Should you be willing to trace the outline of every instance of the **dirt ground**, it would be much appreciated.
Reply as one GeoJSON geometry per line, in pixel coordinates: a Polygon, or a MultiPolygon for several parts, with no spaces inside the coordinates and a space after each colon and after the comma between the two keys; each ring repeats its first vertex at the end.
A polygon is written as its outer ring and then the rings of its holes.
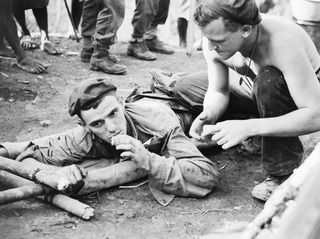
{"type": "MultiPolygon", "coordinates": [[[[1,238],[60,238],[89,238],[108,239],[135,238],[200,238],[207,234],[215,234],[215,238],[237,238],[244,226],[256,216],[263,207],[263,203],[251,198],[251,191],[255,184],[263,180],[265,176],[259,161],[259,157],[244,157],[239,155],[235,149],[223,152],[215,147],[204,152],[210,159],[216,162],[221,170],[221,179],[216,189],[209,195],[202,199],[186,198],[175,198],[173,202],[166,207],[159,205],[153,198],[146,185],[133,189],[124,189],[114,188],[80,198],[84,202],[95,208],[95,217],[89,221],[85,221],[43,202],[36,199],[31,199],[0,206],[0,232],[1,238]]],[[[11,65],[15,60],[5,59],[0,59],[0,141],[21,141],[62,131],[76,125],[76,121],[70,118],[67,112],[67,100],[72,88],[75,84],[93,76],[102,76],[110,78],[118,87],[121,95],[126,96],[138,85],[148,88],[150,80],[149,69],[158,68],[173,72],[193,72],[205,69],[205,65],[201,52],[196,52],[189,58],[182,49],[177,49],[174,55],[170,56],[157,54],[159,60],[152,62],[147,62],[129,58],[126,54],[127,43],[121,41],[112,47],[112,52],[119,56],[121,63],[128,66],[128,74],[123,76],[113,76],[88,70],[90,65],[80,62],[79,55],[73,55],[74,51],[80,53],[81,45],[68,39],[55,37],[53,41],[63,50],[64,54],[60,56],[50,56],[37,50],[28,53],[34,57],[50,65],[46,73],[39,75],[28,74],[11,65]],[[50,121],[48,127],[41,124],[46,120],[50,121]]],[[[319,138],[318,133],[303,137],[306,155],[310,153],[319,138]]]]}

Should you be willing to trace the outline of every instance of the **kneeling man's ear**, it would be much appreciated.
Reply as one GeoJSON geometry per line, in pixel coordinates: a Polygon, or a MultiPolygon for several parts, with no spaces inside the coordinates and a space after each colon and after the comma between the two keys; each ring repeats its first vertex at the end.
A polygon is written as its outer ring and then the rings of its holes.
{"type": "Polygon", "coordinates": [[[252,30],[252,26],[250,25],[243,25],[241,31],[242,29],[242,37],[245,38],[246,38],[251,34],[252,30]]]}

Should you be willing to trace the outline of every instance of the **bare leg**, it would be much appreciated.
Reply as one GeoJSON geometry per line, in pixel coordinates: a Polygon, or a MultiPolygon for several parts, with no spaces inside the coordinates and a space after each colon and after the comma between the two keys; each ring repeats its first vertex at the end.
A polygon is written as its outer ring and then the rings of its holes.
{"type": "Polygon", "coordinates": [[[11,0],[0,0],[0,30],[12,48],[16,55],[17,62],[18,67],[28,72],[33,73],[42,73],[46,69],[44,65],[40,63],[28,56],[23,50],[20,45],[19,39],[17,35],[17,31],[15,22],[13,16],[11,5],[12,4],[11,0]]]}
{"type": "Polygon", "coordinates": [[[4,42],[4,37],[1,31],[0,32],[0,56],[6,57],[15,58],[15,55],[13,51],[7,47],[5,43],[4,42]]]}
{"type": "Polygon", "coordinates": [[[36,42],[32,40],[31,36],[26,24],[25,13],[25,11],[22,5],[16,2],[14,2],[13,7],[13,13],[15,18],[20,26],[22,30],[23,37],[20,40],[20,44],[24,50],[30,50],[39,47],[37,43],[36,45],[36,42]]]}
{"type": "Polygon", "coordinates": [[[47,7],[42,7],[44,8],[37,8],[33,9],[33,13],[37,22],[38,25],[41,31],[41,38],[40,49],[47,52],[49,54],[54,55],[58,55],[62,53],[57,49],[55,47],[53,43],[49,40],[48,27],[48,18],[47,7]]]}

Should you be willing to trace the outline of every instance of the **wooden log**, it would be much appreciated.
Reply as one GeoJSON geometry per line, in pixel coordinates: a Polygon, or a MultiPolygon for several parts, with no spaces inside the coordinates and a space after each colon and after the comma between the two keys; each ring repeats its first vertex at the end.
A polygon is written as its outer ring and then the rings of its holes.
{"type": "Polygon", "coordinates": [[[278,211],[281,205],[290,200],[295,198],[299,189],[306,179],[311,173],[314,168],[320,168],[320,143],[318,143],[315,148],[313,152],[307,158],[293,173],[271,196],[265,204],[264,208],[252,222],[248,224],[241,238],[244,239],[253,239],[257,237],[260,231],[272,218],[278,211]]]}
{"type": "Polygon", "coordinates": [[[30,184],[28,185],[22,186],[11,189],[6,190],[4,191],[0,191],[0,205],[1,205],[29,198],[34,197],[43,193],[43,189],[41,186],[39,187],[36,185],[30,184]]]}
{"type": "MultiPolygon", "coordinates": [[[[33,180],[34,175],[37,169],[37,168],[27,163],[17,161],[4,157],[0,156],[0,169],[9,172],[26,179],[33,180]]],[[[52,172],[48,171],[48,172],[44,170],[45,173],[37,175],[37,181],[40,183],[60,191],[67,188],[69,184],[62,179],[55,176],[52,172]]]]}
{"type": "MultiPolygon", "coordinates": [[[[66,211],[85,220],[88,220],[94,216],[94,209],[87,205],[75,199],[73,199],[65,195],[61,194],[52,194],[49,196],[39,196],[38,198],[46,201],[57,207],[66,211]]],[[[0,181],[4,184],[11,187],[27,187],[32,190],[33,196],[41,194],[43,194],[43,188],[41,185],[33,183],[32,181],[25,179],[5,171],[0,170],[0,181]]],[[[14,197],[18,200],[26,198],[26,194],[25,196],[20,198],[14,197]]],[[[0,192],[0,198],[2,198],[1,194],[4,192],[0,192]]],[[[13,189],[8,189],[11,190],[13,189]]]]}
{"type": "Polygon", "coordinates": [[[4,170],[11,173],[22,177],[26,179],[30,179],[31,180],[34,173],[35,168],[25,163],[16,161],[5,157],[0,156],[0,169],[4,170]]]}
{"type": "MultiPolygon", "coordinates": [[[[148,175],[145,170],[140,169],[131,161],[124,161],[104,168],[92,170],[88,172],[88,174],[84,180],[84,185],[82,189],[78,195],[81,195],[120,185],[140,179],[148,175]]],[[[26,163],[13,160],[0,156],[0,169],[7,171],[14,174],[31,180],[35,170],[35,168],[26,163]]],[[[50,171],[49,173],[39,178],[40,175],[37,175],[37,180],[43,184],[59,190],[59,188],[65,188],[65,186],[61,186],[61,179],[57,179],[53,177],[50,177],[50,171]]]]}

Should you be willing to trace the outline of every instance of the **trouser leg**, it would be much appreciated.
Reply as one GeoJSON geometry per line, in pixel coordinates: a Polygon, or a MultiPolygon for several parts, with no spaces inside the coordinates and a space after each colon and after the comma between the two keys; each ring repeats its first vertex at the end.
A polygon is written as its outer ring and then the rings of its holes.
{"type": "Polygon", "coordinates": [[[102,46],[109,46],[115,43],[116,39],[116,34],[123,21],[124,17],[125,8],[125,4],[124,0],[103,0],[103,9],[99,13],[97,19],[96,26],[96,30],[94,36],[94,41],[98,44],[102,46]]]}
{"type": "Polygon", "coordinates": [[[93,48],[92,44],[91,39],[95,32],[97,19],[98,14],[102,8],[101,0],[85,0],[83,4],[83,11],[81,27],[82,31],[83,43],[83,48],[93,48]]]}
{"type": "Polygon", "coordinates": [[[165,24],[165,23],[167,19],[169,10],[170,0],[160,0],[159,3],[156,15],[155,15],[154,19],[151,24],[152,27],[155,27],[159,25],[160,24],[165,24]]]}
{"type": "Polygon", "coordinates": [[[159,2],[156,14],[153,19],[153,20],[150,25],[146,30],[144,37],[145,40],[150,40],[155,38],[156,36],[157,38],[157,26],[160,24],[165,24],[168,15],[170,0],[159,0],[159,2]]]}
{"type": "Polygon", "coordinates": [[[0,30],[7,41],[14,51],[17,57],[18,62],[19,61],[26,56],[26,55],[22,48],[21,48],[19,39],[17,35],[17,31],[16,24],[13,17],[12,6],[13,8],[11,0],[1,0],[0,3],[0,30]]]}
{"type": "Polygon", "coordinates": [[[35,17],[37,23],[40,29],[41,30],[45,32],[47,40],[48,38],[49,40],[48,27],[48,18],[47,7],[42,7],[44,8],[37,8],[33,9],[33,13],[35,17]]]}
{"type": "Polygon", "coordinates": [[[23,33],[23,35],[29,35],[30,37],[30,32],[27,27],[26,24],[25,14],[25,10],[15,4],[14,5],[13,10],[14,16],[16,20],[20,26],[23,33]]]}
{"type": "Polygon", "coordinates": [[[82,14],[83,8],[83,2],[81,2],[78,0],[72,0],[71,7],[71,15],[76,29],[78,29],[80,22],[82,14]]]}
{"type": "Polygon", "coordinates": [[[47,6],[48,6],[49,0],[15,0],[12,2],[19,5],[19,7],[25,10],[30,9],[43,8],[47,6]]]}
{"type": "MultiPolygon", "coordinates": [[[[275,117],[283,115],[296,110],[297,108],[290,94],[282,73],[275,67],[268,66],[262,69],[256,78],[254,86],[254,93],[261,119],[262,118],[275,117]]],[[[300,165],[303,154],[303,147],[298,137],[262,137],[262,161],[264,168],[269,175],[276,176],[283,176],[292,173],[294,169],[300,165]]]]}
{"type": "MultiPolygon", "coordinates": [[[[196,115],[202,112],[203,108],[203,103],[204,97],[208,87],[208,80],[207,71],[190,74],[184,76],[177,80],[171,90],[177,100],[183,105],[196,115]]],[[[240,86],[236,79],[230,79],[230,100],[229,105],[226,111],[219,120],[220,121],[228,119],[238,119],[258,116],[257,108],[255,102],[249,97],[239,93],[243,90],[240,88],[246,86],[240,86]]]]}
{"type": "Polygon", "coordinates": [[[151,24],[154,20],[158,10],[159,6],[159,0],[136,0],[136,6],[133,17],[132,21],[133,31],[132,38],[137,39],[142,39],[144,35],[151,26],[151,24]]]}

